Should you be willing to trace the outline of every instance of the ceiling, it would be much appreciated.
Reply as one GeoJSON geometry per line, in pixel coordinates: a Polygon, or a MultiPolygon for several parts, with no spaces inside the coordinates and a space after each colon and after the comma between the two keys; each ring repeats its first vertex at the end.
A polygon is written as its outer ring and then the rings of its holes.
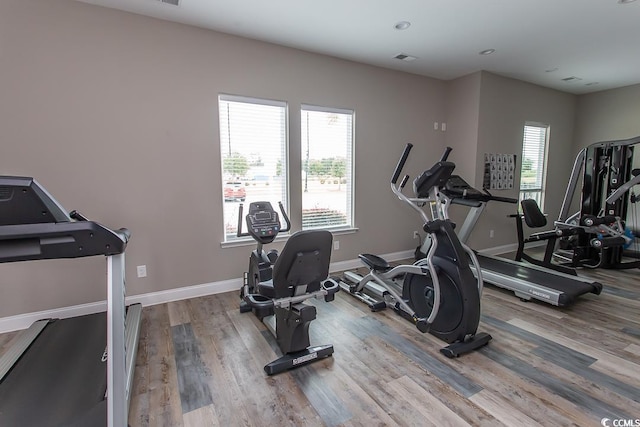
{"type": "Polygon", "coordinates": [[[481,70],[576,94],[581,94],[640,83],[640,0],[624,4],[617,0],[272,0],[179,0],[179,6],[168,4],[177,0],[78,0],[89,3],[196,26],[236,35],[368,64],[446,80],[454,79],[481,70]],[[400,53],[416,57],[411,63],[393,58],[400,53]],[[398,30],[393,27],[402,20],[412,23],[408,29],[398,30]],[[496,49],[491,55],[479,55],[485,49],[496,49]]]}

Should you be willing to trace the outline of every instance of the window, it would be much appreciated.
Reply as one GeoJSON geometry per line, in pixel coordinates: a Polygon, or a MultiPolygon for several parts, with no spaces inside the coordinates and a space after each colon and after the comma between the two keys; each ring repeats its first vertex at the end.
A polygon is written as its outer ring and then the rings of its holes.
{"type": "Polygon", "coordinates": [[[520,187],[520,200],[526,199],[530,198],[536,200],[541,210],[544,210],[544,199],[543,194],[546,169],[546,149],[548,140],[549,128],[547,125],[532,123],[526,123],[524,127],[524,131],[521,172],[520,187]]]}
{"type": "Polygon", "coordinates": [[[353,147],[353,111],[340,109],[326,108],[303,104],[301,112],[301,158],[302,180],[302,229],[342,227],[353,227],[352,195],[353,191],[352,155],[353,147]]]}
{"type": "MultiPolygon", "coordinates": [[[[286,209],[288,205],[287,194],[287,104],[283,102],[226,95],[220,95],[219,100],[220,142],[222,165],[222,175],[225,241],[236,240],[239,203],[247,204],[253,201],[267,200],[273,203],[281,201],[286,209]]],[[[246,231],[243,218],[243,230],[246,231]]]]}

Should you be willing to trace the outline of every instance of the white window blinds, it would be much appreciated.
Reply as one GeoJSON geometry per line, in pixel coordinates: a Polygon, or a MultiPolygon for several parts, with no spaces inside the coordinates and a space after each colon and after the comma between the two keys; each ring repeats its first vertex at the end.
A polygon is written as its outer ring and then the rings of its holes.
{"type": "Polygon", "coordinates": [[[301,111],[301,136],[302,194],[302,229],[345,227],[353,227],[352,195],[353,191],[353,132],[354,112],[349,110],[303,105],[301,111]]]}
{"type": "MultiPolygon", "coordinates": [[[[288,206],[287,193],[287,106],[285,102],[225,95],[220,95],[219,100],[220,145],[222,164],[222,176],[225,236],[225,241],[234,240],[236,236],[238,221],[238,208],[240,203],[245,203],[245,214],[250,201],[270,201],[275,208],[280,200],[286,208],[288,206]]],[[[243,231],[247,231],[243,218],[243,231]]]]}
{"type": "Polygon", "coordinates": [[[548,138],[548,126],[541,124],[527,123],[524,127],[520,188],[520,199],[532,198],[536,200],[541,209],[543,208],[543,194],[546,169],[546,150],[548,138]]]}

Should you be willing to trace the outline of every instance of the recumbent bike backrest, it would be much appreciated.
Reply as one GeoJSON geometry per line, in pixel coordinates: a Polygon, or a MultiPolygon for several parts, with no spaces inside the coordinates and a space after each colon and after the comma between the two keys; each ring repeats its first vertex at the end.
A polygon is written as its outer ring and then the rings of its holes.
{"type": "Polygon", "coordinates": [[[282,298],[316,291],[320,289],[322,281],[328,277],[331,252],[332,248],[332,234],[326,230],[306,230],[297,232],[290,237],[277,259],[273,268],[273,283],[275,298],[282,298]]]}

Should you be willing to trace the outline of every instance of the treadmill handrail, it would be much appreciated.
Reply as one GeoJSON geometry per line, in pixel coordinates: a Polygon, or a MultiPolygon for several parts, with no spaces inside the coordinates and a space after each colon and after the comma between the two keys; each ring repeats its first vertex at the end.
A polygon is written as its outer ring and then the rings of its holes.
{"type": "Polygon", "coordinates": [[[73,258],[103,255],[107,256],[119,254],[125,251],[130,233],[127,229],[113,230],[92,221],[22,224],[0,226],[0,263],[46,259],[73,258]]]}
{"type": "Polygon", "coordinates": [[[7,215],[3,216],[0,228],[0,262],[11,262],[31,260],[84,257],[98,255],[107,255],[107,341],[106,345],[107,381],[107,427],[123,426],[127,424],[128,404],[126,400],[128,393],[125,324],[125,251],[130,235],[128,229],[112,230],[95,222],[86,220],[83,215],[75,216],[81,221],[71,222],[71,218],[57,201],[41,186],[33,178],[0,176],[0,203],[6,203],[7,215]]]}

